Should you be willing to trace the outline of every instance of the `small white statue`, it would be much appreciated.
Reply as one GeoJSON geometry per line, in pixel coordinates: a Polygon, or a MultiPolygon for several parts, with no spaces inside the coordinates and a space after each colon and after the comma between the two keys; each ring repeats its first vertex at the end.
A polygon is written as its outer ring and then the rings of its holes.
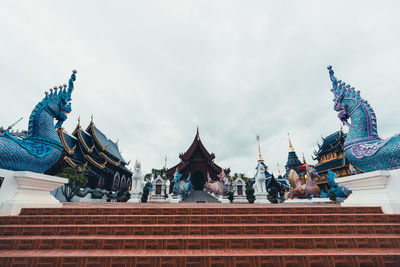
{"type": "Polygon", "coordinates": [[[254,187],[253,185],[256,194],[259,193],[266,193],[266,180],[267,178],[265,174],[266,170],[266,168],[265,164],[261,161],[259,161],[257,167],[257,172],[255,176],[255,180],[254,187]]]}
{"type": "Polygon", "coordinates": [[[142,193],[144,185],[144,177],[142,174],[141,170],[141,166],[140,162],[136,161],[134,168],[134,171],[132,177],[132,185],[131,192],[138,193],[142,193]]]}

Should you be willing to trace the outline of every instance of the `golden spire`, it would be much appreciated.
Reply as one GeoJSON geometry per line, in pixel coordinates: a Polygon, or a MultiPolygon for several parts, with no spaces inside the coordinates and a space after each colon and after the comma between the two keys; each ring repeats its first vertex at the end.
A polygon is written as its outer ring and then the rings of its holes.
{"type": "Polygon", "coordinates": [[[294,148],[293,147],[291,142],[289,133],[287,133],[288,137],[289,145],[289,152],[295,152],[294,148]]]}
{"type": "Polygon", "coordinates": [[[257,135],[256,139],[258,143],[259,160],[257,161],[262,162],[264,161],[261,154],[260,143],[260,138],[258,134],[257,135]]]}

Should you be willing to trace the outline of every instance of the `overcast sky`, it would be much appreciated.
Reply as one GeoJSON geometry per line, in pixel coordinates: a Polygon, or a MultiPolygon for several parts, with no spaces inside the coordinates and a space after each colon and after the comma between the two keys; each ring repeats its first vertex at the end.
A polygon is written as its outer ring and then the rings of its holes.
{"type": "Polygon", "coordinates": [[[361,91],[361,95],[370,102],[378,116],[378,132],[383,137],[389,137],[400,130],[399,82],[400,1],[206,1],[63,1],[0,1],[0,125],[7,127],[19,118],[25,117],[15,129],[26,129],[31,110],[49,88],[67,82],[73,68],[78,70],[71,112],[63,127],[70,133],[74,130],[80,115],[82,125],[87,126],[93,113],[96,125],[112,140],[119,140],[119,145],[126,160],[141,160],[144,173],[163,166],[166,154],[168,168],[179,162],[178,155],[189,147],[199,125],[201,138],[208,151],[216,154],[215,163],[252,176],[258,159],[256,135],[260,134],[263,157],[271,172],[276,172],[278,162],[283,170],[287,159],[288,142],[286,133],[290,132],[294,147],[299,157],[304,153],[307,161],[313,162],[311,156],[322,137],[340,129],[340,123],[333,108],[331,86],[326,66],[333,65],[336,75],[361,91]]]}

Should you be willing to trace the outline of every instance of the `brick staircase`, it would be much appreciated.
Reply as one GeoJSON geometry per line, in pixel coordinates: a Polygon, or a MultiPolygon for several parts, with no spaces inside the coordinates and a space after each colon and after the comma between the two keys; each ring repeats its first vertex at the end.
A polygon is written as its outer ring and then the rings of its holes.
{"type": "Polygon", "coordinates": [[[23,209],[20,216],[0,216],[0,266],[181,266],[302,266],[306,267],[327,266],[400,266],[400,215],[384,215],[379,207],[342,207],[334,205],[316,206],[227,204],[212,203],[148,204],[107,203],[101,204],[69,203],[58,209],[38,208],[23,209]]]}

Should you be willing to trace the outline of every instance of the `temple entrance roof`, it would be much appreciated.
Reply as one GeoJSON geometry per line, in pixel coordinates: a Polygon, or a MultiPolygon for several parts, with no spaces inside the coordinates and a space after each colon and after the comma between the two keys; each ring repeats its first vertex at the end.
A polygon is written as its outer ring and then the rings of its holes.
{"type": "MultiPolygon", "coordinates": [[[[197,127],[197,132],[195,137],[192,143],[185,153],[181,153],[179,156],[181,162],[170,168],[166,170],[166,172],[170,179],[172,178],[176,170],[178,169],[178,172],[182,174],[182,179],[186,179],[191,173],[191,182],[194,190],[203,190],[208,176],[213,180],[218,180],[217,175],[222,172],[222,168],[214,163],[215,156],[213,153],[209,153],[201,141],[199,133],[199,129],[197,127]]],[[[227,174],[231,171],[226,168],[225,173],[227,174]]]]}

